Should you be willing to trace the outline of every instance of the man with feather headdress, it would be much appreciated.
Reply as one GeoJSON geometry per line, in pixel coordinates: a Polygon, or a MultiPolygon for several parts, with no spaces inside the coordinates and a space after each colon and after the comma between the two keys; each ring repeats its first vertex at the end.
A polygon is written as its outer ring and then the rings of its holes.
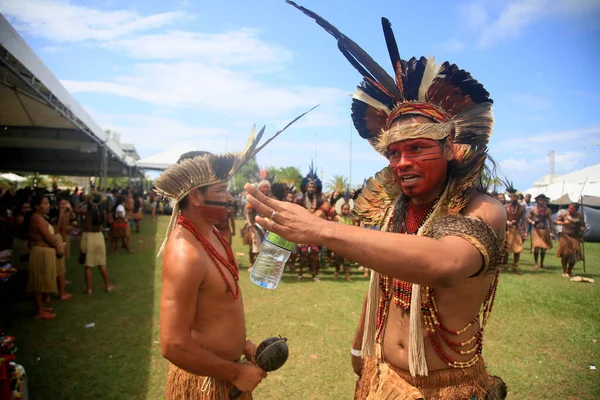
{"type": "Polygon", "coordinates": [[[256,218],[259,224],[290,241],[316,243],[372,269],[370,286],[351,351],[353,367],[360,376],[355,393],[355,399],[504,399],[507,389],[501,380],[488,375],[482,357],[484,329],[492,310],[505,243],[506,211],[500,203],[489,195],[482,179],[493,122],[489,92],[467,72],[450,63],[437,64],[433,57],[401,60],[389,20],[381,19],[395,76],[395,80],[354,42],[317,14],[288,0],[292,5],[313,19],[337,40],[338,48],[363,77],[352,103],[352,118],[359,134],[389,161],[389,165],[370,179],[355,202],[354,213],[362,224],[380,228],[373,230],[320,220],[299,207],[269,199],[250,188],[248,199],[260,213],[273,218],[256,218]]]}
{"type": "MultiPolygon", "coordinates": [[[[317,174],[311,161],[308,174],[303,179],[301,183],[301,191],[303,195],[298,203],[314,215],[318,213],[318,218],[324,219],[328,214],[321,209],[324,204],[322,197],[322,183],[317,174]]],[[[303,242],[298,244],[300,263],[298,271],[298,279],[303,279],[303,269],[305,265],[310,268],[312,279],[316,282],[320,281],[318,275],[320,268],[321,247],[317,245],[303,242]]]]}
{"type": "Polygon", "coordinates": [[[174,200],[174,209],[159,256],[164,253],[161,305],[160,337],[162,353],[171,363],[168,377],[166,399],[171,400],[228,400],[236,388],[243,392],[241,399],[252,399],[251,392],[267,374],[254,364],[255,344],[247,340],[238,266],[230,245],[214,226],[228,220],[228,208],[232,206],[233,197],[228,191],[228,180],[282,130],[261,146],[257,147],[264,132],[264,127],[255,138],[254,131],[244,151],[236,154],[215,155],[205,152],[193,152],[185,155],[155,181],[155,190],[158,194],[174,200]],[[239,361],[243,354],[250,362],[239,361]]]}
{"type": "Polygon", "coordinates": [[[522,205],[520,203],[517,196],[517,191],[511,182],[506,182],[505,185],[510,201],[509,203],[505,205],[507,216],[507,250],[505,255],[503,268],[506,272],[508,269],[508,262],[510,253],[514,254],[513,264],[513,270],[518,274],[522,273],[518,268],[520,258],[520,254],[523,250],[523,241],[527,239],[528,223],[526,213],[526,208],[522,205]],[[521,225],[524,229],[522,234],[521,225]]]}

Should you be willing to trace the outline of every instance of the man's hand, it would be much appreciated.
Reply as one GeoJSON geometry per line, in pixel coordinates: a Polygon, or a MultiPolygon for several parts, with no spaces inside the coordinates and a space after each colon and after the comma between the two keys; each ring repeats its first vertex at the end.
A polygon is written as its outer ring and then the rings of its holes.
{"type": "Polygon", "coordinates": [[[243,392],[252,392],[258,385],[267,375],[267,373],[258,367],[252,364],[238,364],[238,372],[235,378],[231,383],[238,389],[243,392]]]}
{"type": "Polygon", "coordinates": [[[260,215],[256,217],[256,222],[264,228],[281,236],[290,241],[297,243],[304,243],[319,244],[317,239],[327,221],[320,218],[311,213],[303,207],[299,205],[287,202],[283,202],[267,197],[251,185],[246,183],[245,187],[248,202],[257,210],[260,215]],[[269,219],[274,211],[277,211],[273,220],[269,219]]]}
{"type": "Polygon", "coordinates": [[[244,356],[253,364],[255,364],[255,355],[257,348],[257,347],[252,341],[248,340],[247,339],[243,353],[244,356]]]}

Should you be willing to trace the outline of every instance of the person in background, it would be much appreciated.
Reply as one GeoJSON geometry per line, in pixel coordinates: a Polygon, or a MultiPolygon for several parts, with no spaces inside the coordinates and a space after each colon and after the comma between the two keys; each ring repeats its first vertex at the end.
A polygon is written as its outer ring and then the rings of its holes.
{"type": "Polygon", "coordinates": [[[109,235],[111,242],[111,255],[115,255],[118,247],[119,241],[121,241],[122,247],[128,251],[128,253],[132,253],[129,244],[129,237],[127,236],[127,232],[129,224],[125,216],[126,212],[124,205],[125,200],[125,196],[118,196],[114,206],[110,213],[108,220],[109,228],[109,235]]]}
{"type": "Polygon", "coordinates": [[[134,204],[133,203],[132,218],[133,222],[135,225],[136,229],[136,233],[140,233],[140,225],[141,221],[143,218],[143,200],[141,195],[137,194],[133,196],[134,204]]]}
{"type": "Polygon", "coordinates": [[[14,216],[12,226],[13,237],[12,254],[12,259],[11,264],[17,270],[19,294],[24,295],[27,289],[27,282],[29,266],[28,257],[28,231],[24,223],[26,215],[31,211],[31,209],[28,198],[26,201],[18,204],[16,208],[16,213],[14,216]]]}
{"type": "Polygon", "coordinates": [[[582,235],[585,229],[585,226],[582,215],[578,212],[580,206],[576,203],[571,203],[568,208],[568,212],[556,217],[556,224],[562,227],[562,233],[559,238],[559,246],[556,255],[560,258],[563,271],[562,277],[569,277],[573,276],[573,269],[576,263],[582,260],[581,243],[582,235]]]}
{"type": "Polygon", "coordinates": [[[551,210],[547,207],[547,203],[550,199],[542,193],[535,198],[536,202],[536,206],[531,209],[528,218],[528,222],[533,225],[532,232],[532,245],[534,253],[535,269],[544,268],[544,262],[546,251],[553,248],[551,236],[554,236],[554,228],[552,219],[551,210]]]}
{"type": "Polygon", "coordinates": [[[86,289],[84,293],[90,295],[92,294],[92,267],[97,266],[104,282],[106,292],[110,292],[114,289],[114,285],[110,284],[108,272],[106,265],[106,249],[104,237],[102,232],[106,218],[105,211],[103,207],[104,198],[98,193],[92,191],[85,202],[81,204],[78,213],[84,215],[83,228],[83,232],[81,242],[81,252],[85,254],[85,275],[86,289]]]}
{"type": "Polygon", "coordinates": [[[62,242],[56,238],[53,226],[45,219],[50,209],[50,203],[47,197],[38,194],[32,199],[31,204],[32,209],[25,218],[24,224],[27,229],[29,242],[31,243],[31,247],[29,261],[29,273],[28,278],[27,291],[33,294],[35,309],[35,319],[54,319],[56,316],[49,307],[42,307],[42,298],[43,294],[56,293],[57,289],[56,258],[64,256],[63,247],[62,242]]]}

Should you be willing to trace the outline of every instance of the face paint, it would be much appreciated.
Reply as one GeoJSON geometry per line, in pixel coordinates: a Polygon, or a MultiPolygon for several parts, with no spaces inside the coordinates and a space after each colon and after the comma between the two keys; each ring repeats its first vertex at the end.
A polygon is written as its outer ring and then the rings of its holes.
{"type": "Polygon", "coordinates": [[[226,208],[220,206],[206,205],[202,205],[197,207],[203,215],[208,218],[215,221],[220,222],[225,222],[228,217],[228,212],[226,208]]]}
{"type": "Polygon", "coordinates": [[[391,168],[396,180],[399,184],[406,195],[412,198],[428,197],[442,185],[446,179],[448,162],[445,156],[442,145],[438,141],[427,139],[411,139],[391,144],[387,149],[391,168]]]}
{"type": "Polygon", "coordinates": [[[316,193],[316,185],[313,183],[309,183],[307,186],[307,192],[310,196],[311,195],[316,193]]]}

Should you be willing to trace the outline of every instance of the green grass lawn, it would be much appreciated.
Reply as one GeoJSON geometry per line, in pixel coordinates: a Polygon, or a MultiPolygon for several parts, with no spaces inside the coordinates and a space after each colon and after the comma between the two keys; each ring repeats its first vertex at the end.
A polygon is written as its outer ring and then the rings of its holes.
{"type": "MultiPolygon", "coordinates": [[[[168,364],[159,353],[159,304],[161,281],[161,260],[154,258],[168,220],[162,216],[156,225],[146,216],[140,234],[133,234],[132,244],[137,253],[130,255],[123,253],[108,258],[108,267],[116,289],[112,294],[103,293],[99,272],[94,271],[94,292],[92,296],[83,295],[83,270],[74,257],[67,264],[73,299],[65,302],[52,301],[58,318],[52,321],[33,320],[33,305],[27,302],[20,303],[15,311],[14,327],[7,332],[15,335],[19,347],[18,360],[27,370],[31,400],[103,399],[163,399],[168,364]],[[96,323],[94,328],[84,328],[90,322],[96,323]]],[[[587,276],[595,278],[598,284],[572,283],[561,277],[558,259],[549,251],[546,263],[549,270],[534,272],[532,256],[524,252],[521,264],[525,274],[506,273],[501,276],[494,313],[486,330],[484,354],[490,372],[500,376],[508,383],[511,399],[595,399],[600,397],[600,376],[589,365],[600,365],[600,321],[598,314],[600,299],[600,244],[586,244],[587,276]]],[[[287,337],[290,350],[289,360],[281,370],[271,373],[255,392],[255,399],[351,399],[355,380],[349,361],[350,345],[368,282],[358,271],[353,271],[354,282],[334,281],[332,268],[325,269],[320,284],[307,279],[300,281],[287,272],[279,287],[272,291],[255,286],[248,279],[247,249],[234,237],[234,251],[240,254],[240,280],[244,295],[248,334],[257,343],[264,338],[281,334],[287,337]]],[[[580,262],[575,272],[582,273],[580,262]]]]}

